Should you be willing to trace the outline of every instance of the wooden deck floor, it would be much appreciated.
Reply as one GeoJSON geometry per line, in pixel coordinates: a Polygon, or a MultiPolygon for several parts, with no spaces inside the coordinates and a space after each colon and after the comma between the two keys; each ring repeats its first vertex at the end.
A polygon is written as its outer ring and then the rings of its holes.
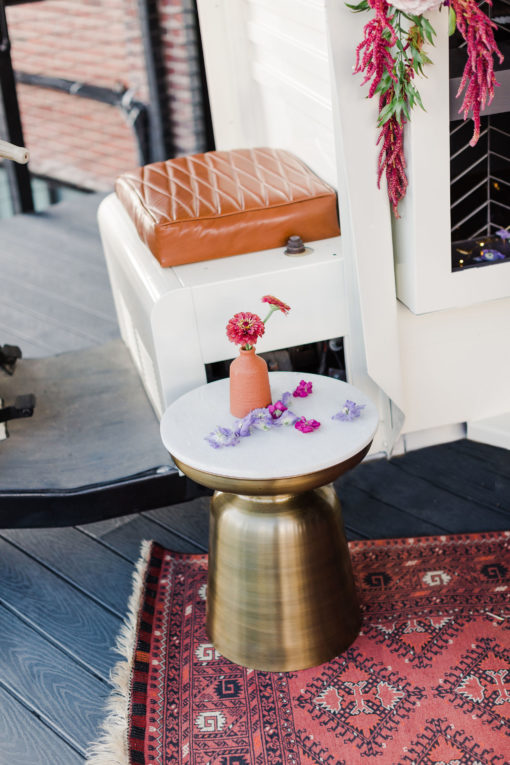
{"type": "MultiPolygon", "coordinates": [[[[0,530],[0,765],[76,765],[84,762],[86,746],[95,739],[110,688],[109,671],[117,659],[111,649],[124,616],[131,585],[131,572],[143,539],[154,539],[176,551],[197,552],[207,550],[208,530],[207,499],[96,523],[69,528],[0,530]]],[[[348,538],[377,538],[510,529],[510,452],[463,440],[406,454],[390,461],[368,461],[337,482],[337,487],[343,506],[348,538]]],[[[21,219],[1,223],[2,241],[6,224],[12,246],[8,276],[8,297],[0,322],[4,342],[18,342],[28,350],[27,355],[43,355],[108,340],[117,333],[95,222],[95,202],[87,198],[88,209],[78,225],[73,205],[46,213],[44,220],[21,219]],[[88,298],[79,290],[70,293],[60,285],[60,268],[72,279],[73,263],[80,273],[82,287],[88,289],[88,298]],[[15,246],[19,254],[30,249],[30,258],[16,265],[15,246]],[[20,328],[19,318],[29,309],[30,320],[20,328]],[[83,258],[91,260],[93,277],[83,265],[83,258]],[[45,256],[33,256],[43,241],[45,256]],[[44,335],[46,317],[52,319],[44,335]],[[91,315],[90,327],[82,312],[91,315]],[[66,318],[66,305],[73,320],[66,318]],[[46,237],[53,237],[51,248],[46,237]]]]}

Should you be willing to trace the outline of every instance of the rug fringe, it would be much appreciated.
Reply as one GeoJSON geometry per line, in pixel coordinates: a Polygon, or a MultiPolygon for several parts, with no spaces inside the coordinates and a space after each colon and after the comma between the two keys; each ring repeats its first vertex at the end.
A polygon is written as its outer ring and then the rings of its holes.
{"type": "Polygon", "coordinates": [[[152,543],[151,541],[144,540],[141,544],[141,553],[132,575],[133,588],[128,603],[127,614],[116,641],[114,650],[123,657],[111,670],[110,677],[113,684],[113,690],[106,704],[107,717],[101,726],[99,740],[88,748],[86,761],[87,765],[129,765],[128,738],[128,728],[130,693],[130,682],[132,671],[141,599],[152,543]]]}

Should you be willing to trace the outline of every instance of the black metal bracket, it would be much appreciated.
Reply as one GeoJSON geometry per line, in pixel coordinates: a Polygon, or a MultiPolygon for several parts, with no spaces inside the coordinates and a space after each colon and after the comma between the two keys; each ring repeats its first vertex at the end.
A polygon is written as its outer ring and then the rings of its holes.
{"type": "Polygon", "coordinates": [[[87,83],[54,76],[35,73],[29,73],[17,70],[15,74],[16,82],[24,84],[66,93],[70,95],[91,100],[120,108],[129,126],[133,131],[136,139],[140,164],[144,165],[152,161],[149,143],[149,106],[134,98],[134,91],[119,83],[118,87],[112,88],[92,85],[87,83]]]}
{"type": "Polygon", "coordinates": [[[6,422],[15,419],[31,417],[35,408],[36,400],[35,396],[32,394],[24,394],[16,397],[14,405],[0,408],[0,422],[6,422]]]}
{"type": "Polygon", "coordinates": [[[0,347],[0,368],[4,370],[7,374],[11,376],[14,374],[16,362],[22,357],[22,351],[18,346],[8,345],[4,345],[0,347]]]}
{"type": "MultiPolygon", "coordinates": [[[[5,0],[0,0],[0,111],[5,127],[7,141],[18,146],[25,146],[19,107],[10,50],[10,42],[5,11],[5,0]]],[[[4,160],[9,184],[12,203],[14,213],[33,212],[34,204],[31,187],[29,170],[27,165],[20,165],[9,160],[4,160]]]]}

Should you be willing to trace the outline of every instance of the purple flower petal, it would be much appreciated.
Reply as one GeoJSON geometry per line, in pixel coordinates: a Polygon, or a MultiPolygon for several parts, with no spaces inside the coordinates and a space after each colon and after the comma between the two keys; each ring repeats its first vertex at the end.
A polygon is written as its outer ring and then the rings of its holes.
{"type": "Polygon", "coordinates": [[[215,449],[230,446],[234,446],[238,444],[240,438],[239,434],[227,428],[217,426],[216,430],[205,436],[205,440],[215,449]]]}
{"type": "Polygon", "coordinates": [[[331,417],[334,419],[344,421],[351,421],[359,417],[360,417],[362,411],[366,405],[359,405],[352,401],[346,400],[341,410],[331,417]]]}
{"type": "Polygon", "coordinates": [[[289,402],[292,396],[291,392],[287,391],[282,395],[281,400],[285,407],[288,407],[289,402]]]}
{"type": "Polygon", "coordinates": [[[292,412],[292,411],[287,409],[278,420],[279,424],[284,425],[294,425],[297,420],[299,419],[297,415],[292,412]]]}

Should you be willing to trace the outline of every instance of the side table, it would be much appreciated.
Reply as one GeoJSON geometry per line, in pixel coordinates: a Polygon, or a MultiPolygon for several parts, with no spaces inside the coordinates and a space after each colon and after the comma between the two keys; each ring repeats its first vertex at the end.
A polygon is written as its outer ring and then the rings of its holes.
{"type": "Polygon", "coordinates": [[[170,404],[161,420],[162,441],[181,471],[200,484],[216,490],[211,502],[211,515],[207,612],[207,633],[218,651],[233,662],[258,670],[291,671],[317,665],[334,657],[353,643],[360,629],[360,611],[353,582],[352,567],[344,533],[340,504],[331,483],[362,460],[370,446],[378,424],[377,408],[362,392],[348,384],[325,376],[280,372],[269,374],[273,401],[277,401],[285,391],[293,391],[303,377],[313,383],[313,393],[306,398],[292,398],[289,407],[296,415],[319,420],[322,427],[306,435],[292,426],[283,426],[266,431],[258,430],[232,447],[213,449],[204,437],[219,426],[232,428],[236,420],[229,412],[229,379],[225,379],[196,388],[170,404]],[[333,420],[331,416],[340,410],[347,399],[365,405],[360,417],[350,421],[333,420]]]}

